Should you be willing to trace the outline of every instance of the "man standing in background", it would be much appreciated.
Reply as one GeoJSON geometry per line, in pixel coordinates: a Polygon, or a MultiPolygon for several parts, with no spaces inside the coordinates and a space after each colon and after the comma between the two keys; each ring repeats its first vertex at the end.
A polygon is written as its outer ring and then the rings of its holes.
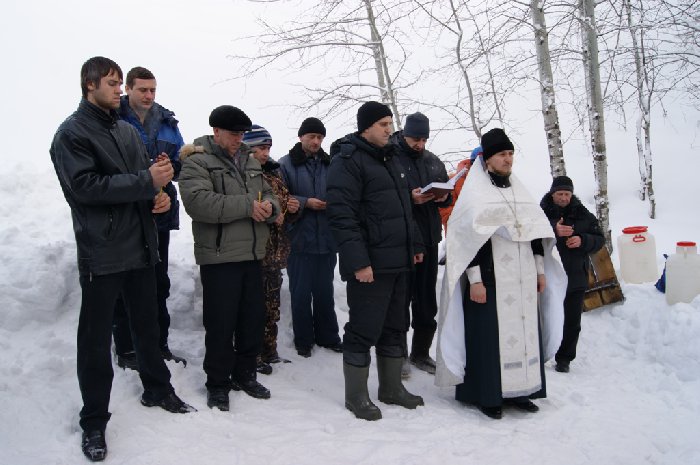
{"type": "Polygon", "coordinates": [[[408,298],[406,304],[407,315],[410,305],[412,318],[410,318],[413,334],[409,361],[419,369],[434,375],[436,365],[429,352],[437,326],[435,318],[437,311],[436,287],[438,266],[438,245],[442,238],[441,220],[438,208],[449,205],[451,200],[449,192],[437,198],[432,194],[420,193],[421,188],[432,182],[446,182],[448,178],[444,163],[433,153],[425,149],[430,130],[428,117],[418,112],[407,116],[403,131],[399,131],[392,135],[390,142],[397,147],[398,158],[404,169],[411,192],[413,217],[420,231],[425,251],[422,262],[416,263],[415,269],[411,272],[408,298]]]}
{"type": "MultiPolygon", "coordinates": [[[[134,67],[127,73],[125,90],[127,95],[121,97],[119,116],[134,127],[140,135],[152,164],[156,161],[158,156],[167,156],[173,166],[174,172],[173,180],[177,181],[181,166],[178,153],[184,142],[178,127],[178,122],[174,117],[174,113],[155,102],[157,81],[151,71],[142,67],[134,67]]],[[[170,231],[179,229],[179,205],[175,185],[170,181],[163,187],[163,191],[170,197],[170,209],[155,216],[158,233],[158,249],[160,260],[155,267],[157,288],[158,320],[160,330],[159,345],[164,359],[187,364],[183,358],[173,355],[168,344],[168,333],[170,325],[170,317],[167,305],[167,299],[170,293],[170,280],[168,274],[170,231]]],[[[120,298],[115,311],[113,333],[118,365],[123,368],[137,369],[136,360],[127,315],[120,298]]]]}
{"type": "Polygon", "coordinates": [[[335,243],[331,234],[326,213],[326,186],[330,156],[320,147],[326,135],[326,128],[319,119],[311,117],[303,121],[298,131],[299,142],[279,161],[283,178],[290,193],[300,203],[298,219],[286,226],[291,243],[291,251],[288,259],[287,270],[290,280],[291,305],[295,348],[301,357],[310,357],[314,343],[336,352],[342,352],[333,294],[334,271],[337,261],[335,243]]]}

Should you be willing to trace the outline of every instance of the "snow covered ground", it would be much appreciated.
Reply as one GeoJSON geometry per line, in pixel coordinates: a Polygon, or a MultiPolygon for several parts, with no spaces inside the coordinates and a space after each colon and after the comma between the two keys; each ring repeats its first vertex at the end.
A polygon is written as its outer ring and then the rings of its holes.
{"type": "MultiPolygon", "coordinates": [[[[376,423],[357,420],[344,408],[341,355],[317,348],[310,359],[300,358],[293,349],[287,287],[283,288],[280,352],[293,363],[275,366],[273,375],[259,377],[272,392],[271,400],[256,400],[241,392],[231,392],[232,411],[226,413],[207,409],[202,368],[204,334],[201,323],[201,296],[187,215],[182,211],[183,227],[171,241],[172,317],[171,347],[189,360],[188,367],[169,363],[177,393],[200,411],[190,415],[176,415],[140,406],[141,387],[136,372],[116,370],[112,392],[112,417],[107,430],[109,453],[106,463],[119,464],[386,464],[534,463],[551,464],[700,464],[700,445],[697,440],[700,410],[700,297],[692,303],[669,306],[651,284],[623,285],[626,303],[584,314],[579,354],[568,375],[547,368],[548,399],[538,401],[541,410],[536,415],[507,410],[502,421],[489,420],[477,410],[454,401],[452,390],[435,388],[432,377],[415,369],[406,384],[410,391],[424,396],[426,406],[412,411],[379,403],[385,417],[376,423]]],[[[17,164],[0,174],[0,257],[0,398],[0,465],[85,463],[79,445],[78,411],[81,405],[76,376],[75,337],[80,296],[75,263],[75,248],[68,210],[49,162],[17,164]]],[[[621,224],[640,221],[638,201],[619,201],[621,224]]],[[[344,285],[336,278],[337,314],[342,325],[347,319],[344,285]]],[[[698,237],[676,237],[672,218],[657,238],[658,243],[698,237]]],[[[371,370],[370,393],[376,400],[376,373],[371,370]]]]}

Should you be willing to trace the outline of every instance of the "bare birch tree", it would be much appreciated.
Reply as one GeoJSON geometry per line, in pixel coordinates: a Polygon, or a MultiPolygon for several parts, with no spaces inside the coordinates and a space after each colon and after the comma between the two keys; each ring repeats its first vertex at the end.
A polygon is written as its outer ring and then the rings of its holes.
{"type": "Polygon", "coordinates": [[[547,28],[544,10],[544,0],[531,0],[530,9],[535,37],[535,45],[539,74],[539,83],[545,134],[550,160],[550,169],[553,177],[567,174],[563,154],[563,148],[559,118],[556,102],[554,84],[554,78],[552,70],[547,28]]]}
{"type": "Polygon", "coordinates": [[[231,55],[233,59],[241,60],[240,73],[234,78],[249,78],[266,69],[278,66],[287,70],[293,69],[298,71],[316,68],[322,76],[312,84],[300,84],[308,98],[299,108],[304,110],[315,109],[324,117],[337,115],[357,103],[371,99],[378,99],[389,106],[394,114],[394,122],[400,130],[402,119],[398,93],[404,86],[409,87],[416,81],[408,77],[397,85],[405,68],[407,55],[403,49],[400,29],[395,23],[402,13],[392,14],[391,4],[369,0],[321,0],[289,22],[278,25],[260,19],[263,32],[247,39],[255,43],[255,52],[248,55],[231,55]],[[323,73],[328,62],[345,65],[331,75],[323,73]],[[397,60],[391,61],[386,46],[386,40],[392,40],[392,53],[397,53],[397,60]],[[375,3],[379,4],[380,9],[376,10],[375,3]],[[370,73],[374,73],[374,79],[370,78],[370,73]]]}
{"type": "Polygon", "coordinates": [[[579,0],[580,20],[582,40],[582,52],[588,103],[587,105],[592,155],[596,185],[594,194],[597,216],[606,239],[607,250],[612,251],[611,231],[609,225],[609,205],[607,187],[607,167],[603,97],[601,88],[599,55],[595,14],[595,0],[579,0]]]}

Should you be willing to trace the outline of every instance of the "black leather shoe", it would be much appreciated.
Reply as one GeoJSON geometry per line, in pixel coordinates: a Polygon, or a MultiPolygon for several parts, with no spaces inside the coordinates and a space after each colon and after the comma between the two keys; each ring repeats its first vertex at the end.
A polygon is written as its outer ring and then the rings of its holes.
{"type": "Polygon", "coordinates": [[[229,411],[230,404],[229,403],[229,394],[227,389],[212,389],[207,391],[207,406],[211,408],[217,407],[220,411],[229,411]]]}
{"type": "Polygon", "coordinates": [[[185,413],[196,412],[195,408],[187,404],[183,401],[173,392],[171,392],[163,398],[159,400],[153,400],[146,397],[145,394],[141,397],[141,402],[143,406],[150,407],[158,406],[171,413],[185,413]]]}
{"type": "Polygon", "coordinates": [[[83,432],[81,445],[84,455],[91,461],[95,462],[104,460],[107,454],[107,449],[104,431],[98,430],[91,430],[93,431],[83,432]]]}
{"type": "Polygon", "coordinates": [[[436,363],[429,355],[423,356],[419,356],[411,355],[409,358],[410,362],[417,368],[430,374],[435,374],[436,370],[436,363]]]}
{"type": "Polygon", "coordinates": [[[311,357],[312,350],[309,346],[309,348],[297,348],[297,351],[298,355],[303,356],[301,357],[307,358],[311,357]]]}
{"type": "Polygon", "coordinates": [[[569,373],[570,369],[569,364],[568,362],[556,362],[555,367],[555,371],[562,373],[569,373]]]}
{"type": "Polygon", "coordinates": [[[252,397],[260,399],[269,399],[271,395],[270,391],[261,384],[255,379],[251,379],[244,381],[239,381],[233,380],[231,383],[231,388],[236,391],[243,390],[247,394],[252,397]]]}
{"type": "Polygon", "coordinates": [[[518,397],[520,398],[506,399],[504,400],[506,404],[513,406],[518,409],[528,412],[533,413],[539,411],[539,407],[535,404],[529,399],[525,397],[518,397]]]}
{"type": "Polygon", "coordinates": [[[269,364],[284,363],[291,363],[291,361],[287,359],[281,357],[276,353],[272,355],[267,357],[263,356],[263,360],[264,362],[269,364]]]}
{"type": "Polygon", "coordinates": [[[272,374],[273,370],[272,366],[268,363],[261,361],[257,363],[256,370],[257,372],[265,375],[269,375],[272,374]]]}
{"type": "Polygon", "coordinates": [[[125,369],[131,369],[138,372],[138,365],[135,352],[131,351],[121,355],[117,354],[117,364],[120,368],[125,369]]]}
{"type": "Polygon", "coordinates": [[[338,342],[333,344],[327,345],[321,345],[321,347],[323,347],[337,353],[341,353],[343,352],[342,343],[338,342]]]}
{"type": "Polygon", "coordinates": [[[161,348],[161,354],[164,360],[169,361],[173,361],[176,363],[182,363],[185,368],[187,365],[187,360],[180,356],[173,354],[167,345],[161,348]]]}
{"type": "Polygon", "coordinates": [[[479,407],[480,411],[487,416],[493,419],[501,419],[502,417],[502,409],[499,405],[499,407],[479,407]]]}

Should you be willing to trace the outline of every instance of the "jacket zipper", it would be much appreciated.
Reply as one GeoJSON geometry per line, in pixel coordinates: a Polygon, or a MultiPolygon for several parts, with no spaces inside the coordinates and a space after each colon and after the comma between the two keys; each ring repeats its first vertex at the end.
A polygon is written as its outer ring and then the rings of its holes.
{"type": "MultiPolygon", "coordinates": [[[[216,255],[219,256],[220,254],[220,249],[223,230],[223,225],[220,221],[217,226],[216,250],[216,255]]],[[[221,174],[222,188],[222,192],[225,196],[226,194],[225,183],[224,173],[221,174]]]]}

